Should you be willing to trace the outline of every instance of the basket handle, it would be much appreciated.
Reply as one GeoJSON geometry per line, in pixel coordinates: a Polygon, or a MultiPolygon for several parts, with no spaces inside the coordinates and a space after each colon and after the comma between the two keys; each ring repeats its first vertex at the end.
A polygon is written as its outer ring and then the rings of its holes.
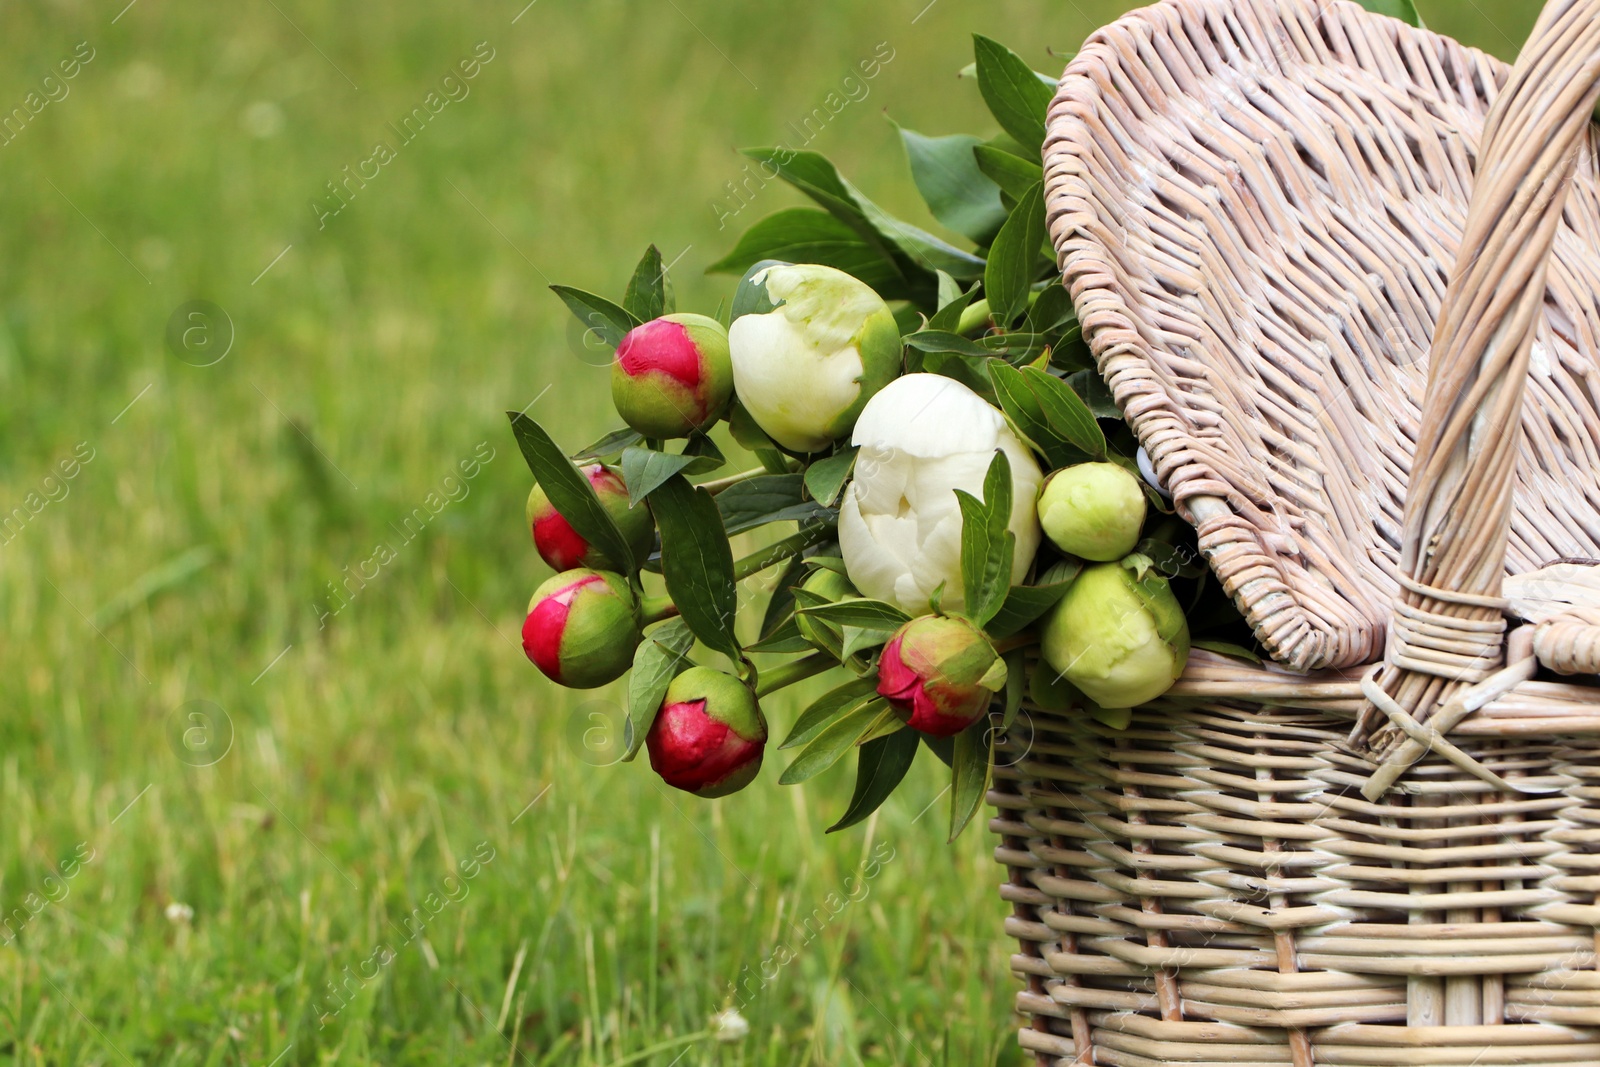
{"type": "MultiPolygon", "coordinates": [[[[1481,682],[1502,668],[1505,618],[1501,589],[1521,431],[1520,416],[1536,326],[1543,312],[1548,261],[1580,147],[1600,93],[1600,0],[1549,0],[1486,120],[1465,231],[1431,345],[1427,388],[1405,505],[1399,595],[1394,604],[1386,659],[1371,692],[1373,708],[1404,726],[1394,709],[1422,724],[1463,687],[1481,682]]],[[[1428,749],[1405,732],[1374,736],[1383,763],[1368,787],[1379,796],[1428,749]]],[[[1371,708],[1354,737],[1365,740],[1377,716],[1371,708]]],[[[1441,733],[1454,724],[1436,723],[1441,733]]]]}

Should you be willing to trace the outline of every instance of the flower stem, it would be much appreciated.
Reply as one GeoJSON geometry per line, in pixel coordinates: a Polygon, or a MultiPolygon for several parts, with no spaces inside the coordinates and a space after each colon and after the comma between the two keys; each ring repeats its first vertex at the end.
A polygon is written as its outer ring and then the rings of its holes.
{"type": "Polygon", "coordinates": [[[640,626],[646,626],[680,615],[679,609],[668,596],[646,596],[641,599],[640,612],[640,626]]]}
{"type": "Polygon", "coordinates": [[[737,474],[713,480],[698,483],[697,488],[704,489],[714,496],[739,483],[768,473],[765,467],[756,467],[737,474]]]}
{"type": "Polygon", "coordinates": [[[776,564],[789,559],[832,536],[835,528],[827,524],[818,524],[801,530],[736,562],[734,568],[734,581],[739,582],[776,564]]]}
{"type": "Polygon", "coordinates": [[[803,658],[785,663],[762,674],[756,689],[756,696],[764,697],[784,688],[819,674],[839,664],[830,654],[818,651],[803,658]]]}

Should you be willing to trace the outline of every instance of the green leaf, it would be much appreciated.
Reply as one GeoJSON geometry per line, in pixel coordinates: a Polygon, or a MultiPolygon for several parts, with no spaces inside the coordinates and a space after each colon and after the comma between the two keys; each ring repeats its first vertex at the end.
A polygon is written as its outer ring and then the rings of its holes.
{"type": "Polygon", "coordinates": [[[628,447],[640,443],[643,439],[642,435],[628,427],[624,427],[612,431],[571,457],[576,462],[604,459],[617,455],[628,447]]]}
{"type": "Polygon", "coordinates": [[[941,303],[936,313],[928,321],[926,329],[945,333],[957,333],[962,315],[971,304],[979,290],[980,284],[975,282],[963,293],[956,294],[952,299],[941,303]]]}
{"type": "Polygon", "coordinates": [[[879,292],[903,290],[904,282],[899,269],[881,247],[868,243],[849,225],[827,212],[808,208],[790,208],[772,215],[756,223],[741,236],[734,249],[707,269],[707,273],[742,274],[758,263],[770,260],[831,266],[854,276],[879,292]]]}
{"type": "Polygon", "coordinates": [[[624,481],[628,490],[630,508],[645,499],[670,478],[684,470],[696,461],[692,456],[673,455],[642,447],[629,447],[622,454],[620,465],[624,481]]]}
{"type": "Polygon", "coordinates": [[[1052,575],[1047,575],[1048,581],[1036,586],[1012,586],[1002,606],[985,627],[985,631],[992,639],[1001,640],[1015,635],[1031,625],[1053,608],[1065,593],[1081,569],[1081,563],[1067,563],[1068,573],[1061,577],[1055,577],[1056,568],[1052,568],[1052,575]]]}
{"type": "Polygon", "coordinates": [[[846,812],[827,832],[831,833],[859,823],[877,810],[903,779],[913,762],[918,746],[919,733],[908,728],[863,744],[858,751],[857,775],[853,794],[846,812]]]}
{"type": "Polygon", "coordinates": [[[991,754],[993,734],[989,718],[986,714],[955,737],[952,762],[951,815],[949,840],[953,842],[976,814],[983,802],[987,791],[992,761],[991,754]]]}
{"type": "Polygon", "coordinates": [[[737,589],[734,581],[732,552],[714,499],[707,491],[693,487],[680,475],[675,475],[652,493],[649,501],[662,538],[662,573],[670,596],[691,630],[706,645],[739,661],[741,648],[733,631],[737,607],[737,589]]]}
{"type": "Polygon", "coordinates": [[[1015,200],[1020,200],[1033,185],[1043,183],[1043,169],[1041,164],[987,144],[976,144],[972,150],[975,164],[983,174],[1015,200]]]}
{"type": "Polygon", "coordinates": [[[590,482],[566,456],[538,423],[519,412],[507,412],[514,434],[524,458],[551,503],[581,537],[600,550],[615,570],[625,574],[634,574],[635,565],[631,550],[612,517],[601,504],[590,482]]]}
{"type": "Polygon", "coordinates": [[[779,746],[780,750],[792,748],[808,743],[843,715],[876,697],[876,678],[858,678],[842,684],[816,700],[805,710],[796,722],[784,742],[779,746]]]}
{"type": "Polygon", "coordinates": [[[1042,182],[1031,186],[1021,197],[991,246],[984,276],[984,288],[996,323],[1008,327],[1026,307],[1031,285],[1038,272],[1041,245],[1047,236],[1042,182]]]}
{"type": "Polygon", "coordinates": [[[776,627],[772,633],[755,644],[746,647],[748,653],[761,653],[790,655],[813,651],[813,646],[799,630],[795,620],[792,616],[776,627]]]}
{"type": "Polygon", "coordinates": [[[694,635],[682,619],[672,619],[653,629],[636,649],[629,681],[629,706],[623,760],[630,761],[635,757],[655,719],[672,678],[689,665],[688,656],[695,642],[694,635]]]}
{"type": "Polygon", "coordinates": [[[826,770],[855,745],[858,740],[874,726],[881,713],[880,699],[870,699],[847,710],[819,732],[805,746],[796,758],[781,774],[779,782],[784,785],[798,784],[815,777],[826,770]]]}
{"type": "Polygon", "coordinates": [[[954,753],[954,739],[950,737],[935,737],[923,734],[920,739],[925,747],[931,752],[947,767],[953,767],[954,753]]]}
{"type": "Polygon", "coordinates": [[[880,247],[899,268],[909,291],[918,290],[930,296],[936,295],[935,269],[942,269],[958,280],[970,280],[983,274],[983,260],[901,220],[889,215],[839,175],[834,165],[819,153],[782,148],[747,150],[743,153],[777,171],[779,176],[803,192],[870,243],[880,247]]]}
{"type": "MultiPolygon", "coordinates": [[[[809,575],[803,559],[797,556],[789,560],[781,572],[768,601],[759,632],[763,640],[772,637],[781,626],[793,619],[795,607],[794,591],[809,575]]],[[[801,651],[806,646],[802,643],[801,651]]]]}
{"type": "Polygon", "coordinates": [[[859,652],[883,646],[893,637],[895,630],[891,629],[848,626],[840,627],[841,640],[840,657],[841,662],[859,652]]]}
{"type": "Polygon", "coordinates": [[[1063,436],[1054,430],[1045,416],[1042,406],[1020,371],[999,359],[991,359],[986,366],[1000,406],[1016,429],[1043,453],[1050,468],[1055,469],[1086,460],[1087,454],[1076,448],[1063,436]]]}
{"type": "Polygon", "coordinates": [[[826,508],[835,504],[854,465],[858,449],[849,446],[832,456],[812,462],[804,473],[804,482],[813,499],[826,508]]]}
{"type": "Polygon", "coordinates": [[[1358,0],[1362,7],[1369,11],[1401,20],[1414,27],[1422,27],[1422,20],[1412,0],[1358,0]]]}
{"type": "Polygon", "coordinates": [[[992,354],[989,349],[956,333],[930,329],[926,329],[906,335],[903,339],[903,343],[920,351],[934,353],[950,353],[969,358],[989,358],[992,354]]]}
{"type": "Polygon", "coordinates": [[[1045,135],[1046,116],[1055,92],[1014,52],[990,38],[974,34],[976,71],[980,92],[999,125],[1026,149],[1037,155],[1041,154],[1045,135]]]}
{"type": "Polygon", "coordinates": [[[639,262],[629,283],[624,297],[623,306],[629,314],[642,321],[650,321],[672,311],[674,302],[671,286],[660,252],[655,245],[651,244],[639,262]]]}
{"type": "Polygon", "coordinates": [[[1053,429],[1077,448],[1097,460],[1105,458],[1107,446],[1105,437],[1088,406],[1068,384],[1045,371],[1030,367],[1022,370],[1022,376],[1037,399],[1045,417],[1053,429]]]}
{"type": "Polygon", "coordinates": [[[627,310],[606,299],[579,289],[562,285],[551,285],[551,289],[558,295],[578,319],[614,350],[630,330],[642,324],[640,319],[627,310]]]}
{"type": "Polygon", "coordinates": [[[1110,389],[1096,370],[1090,368],[1073,373],[1065,379],[1068,385],[1085,403],[1096,418],[1113,419],[1121,420],[1122,416],[1121,410],[1116,404],[1110,389]]]}
{"type": "Polygon", "coordinates": [[[945,226],[981,245],[989,242],[1005,219],[1006,212],[1000,201],[998,186],[979,169],[973,150],[980,138],[962,134],[932,138],[897,125],[905,148],[914,182],[934,217],[945,226]]]}
{"type": "Polygon", "coordinates": [[[1026,690],[1025,657],[1025,649],[1015,649],[1004,656],[1007,668],[1004,711],[1000,731],[1001,735],[1009,731],[1019,713],[1026,690]]]}
{"type": "Polygon", "coordinates": [[[1010,465],[1004,451],[996,449],[985,479],[984,500],[980,502],[964,491],[955,491],[963,518],[961,557],[965,597],[965,613],[981,627],[992,619],[1007,598],[1015,549],[1015,537],[1007,527],[1012,507],[1012,489],[1010,465]]]}
{"type": "Polygon", "coordinates": [[[754,420],[745,407],[735,398],[729,408],[728,417],[729,431],[735,442],[744,448],[753,452],[776,449],[775,445],[754,420]]]}
{"type": "Polygon", "coordinates": [[[841,601],[800,608],[801,614],[836,625],[895,630],[910,621],[910,616],[894,605],[875,600],[860,598],[854,598],[841,601]]]}
{"type": "Polygon", "coordinates": [[[858,748],[907,728],[905,718],[891,706],[887,700],[881,698],[870,705],[879,712],[872,725],[855,741],[858,748]]]}
{"type": "Polygon", "coordinates": [[[1030,331],[1044,335],[1051,335],[1062,329],[1075,328],[1077,324],[1075,310],[1070,293],[1063,284],[1046,286],[1039,294],[1026,316],[1026,328],[1030,331]]]}
{"type": "Polygon", "coordinates": [[[804,475],[797,473],[759,476],[731,486],[716,496],[717,507],[729,536],[775,522],[790,521],[806,522],[831,519],[835,515],[831,510],[803,497],[804,475]]]}

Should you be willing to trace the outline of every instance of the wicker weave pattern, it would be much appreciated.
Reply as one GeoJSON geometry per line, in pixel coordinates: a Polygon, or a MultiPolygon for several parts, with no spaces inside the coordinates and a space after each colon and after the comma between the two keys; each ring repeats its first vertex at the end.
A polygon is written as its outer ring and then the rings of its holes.
{"type": "Polygon", "coordinates": [[[1068,69],[1052,109],[1045,157],[1052,235],[1098,364],[1225,585],[1281,665],[1257,667],[1196,651],[1175,688],[1117,733],[1080,714],[1035,712],[1002,746],[992,794],[1024,990],[1022,1043],[1042,1066],[1527,1067],[1600,1063],[1600,689],[1537,677],[1539,663],[1581,673],[1600,667],[1600,567],[1547,562],[1600,555],[1600,182],[1593,131],[1581,132],[1600,65],[1600,0],[1551,0],[1513,81],[1494,59],[1337,0],[1166,0],[1097,33],[1068,69]],[[1349,728],[1378,705],[1396,732],[1391,764],[1376,768],[1349,728]],[[1477,151],[1491,103],[1507,136],[1494,141],[1466,241],[1477,151]],[[1586,142],[1569,184],[1574,134],[1586,142]]]}
{"type": "MultiPolygon", "coordinates": [[[[1404,504],[1425,384],[1425,358],[1465,223],[1476,150],[1491,97],[1509,75],[1493,58],[1338,0],[1169,0],[1098,32],[1074,60],[1056,97],[1045,156],[1052,234],[1099,365],[1222,581],[1278,661],[1303,669],[1370,663],[1382,657],[1397,580],[1404,504]]],[[[1588,354],[1600,350],[1600,186],[1593,150],[1586,152],[1555,239],[1544,318],[1536,331],[1506,569],[1515,574],[1563,557],[1600,555],[1600,375],[1588,354]]]]}

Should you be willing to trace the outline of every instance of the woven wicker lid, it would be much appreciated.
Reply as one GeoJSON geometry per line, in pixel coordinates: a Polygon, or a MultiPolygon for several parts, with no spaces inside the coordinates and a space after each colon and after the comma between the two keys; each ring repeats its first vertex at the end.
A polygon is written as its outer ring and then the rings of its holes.
{"type": "MultiPolygon", "coordinates": [[[[1276,659],[1299,670],[1379,661],[1395,596],[1404,505],[1427,376],[1427,350],[1462,236],[1484,117],[1510,69],[1490,56],[1338,0],[1167,0],[1098,31],[1067,69],[1051,110],[1045,154],[1047,205],[1055,247],[1098,365],[1221,581],[1276,659]]],[[[1537,328],[1506,569],[1520,574],[1560,558],[1600,555],[1600,179],[1592,130],[1555,240],[1543,320],[1537,328]]]]}

